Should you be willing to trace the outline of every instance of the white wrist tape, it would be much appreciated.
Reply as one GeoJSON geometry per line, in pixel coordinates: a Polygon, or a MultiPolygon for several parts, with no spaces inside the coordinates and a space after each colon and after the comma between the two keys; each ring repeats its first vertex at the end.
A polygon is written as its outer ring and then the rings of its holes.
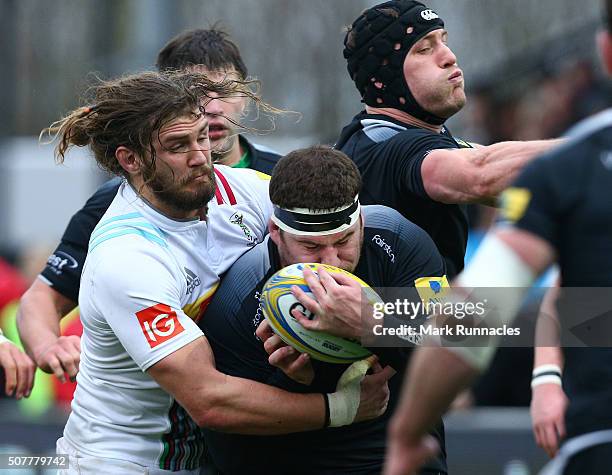
{"type": "MultiPolygon", "coordinates": [[[[484,240],[472,261],[454,282],[453,287],[473,289],[470,293],[470,301],[486,301],[488,309],[494,309],[494,315],[490,316],[492,326],[499,327],[512,322],[521,307],[525,295],[535,279],[534,272],[516,253],[513,249],[491,232],[484,240]],[[504,290],[491,291],[490,288],[503,288],[504,290]]],[[[466,339],[463,346],[457,347],[448,347],[448,349],[462,356],[469,364],[482,371],[488,366],[495,352],[500,337],[492,337],[483,348],[478,339],[466,339]]]]}
{"type": "Polygon", "coordinates": [[[0,332],[0,344],[7,342],[9,342],[8,338],[4,337],[4,336],[1,329],[0,332]]]}
{"type": "Polygon", "coordinates": [[[352,424],[357,414],[360,403],[361,389],[361,383],[371,365],[371,359],[367,358],[354,363],[346,369],[337,383],[336,392],[327,394],[329,405],[330,427],[338,427],[352,424]]]}
{"type": "Polygon", "coordinates": [[[560,376],[554,375],[544,375],[538,376],[533,378],[531,382],[531,387],[532,389],[540,385],[547,384],[554,384],[562,387],[562,381],[560,376]]]}

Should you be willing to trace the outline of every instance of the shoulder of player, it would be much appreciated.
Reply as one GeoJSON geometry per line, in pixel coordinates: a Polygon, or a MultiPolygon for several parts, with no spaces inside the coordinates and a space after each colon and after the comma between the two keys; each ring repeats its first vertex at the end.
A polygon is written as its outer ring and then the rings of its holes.
{"type": "Polygon", "coordinates": [[[88,255],[100,254],[102,256],[112,256],[111,260],[123,266],[123,262],[136,263],[139,257],[150,254],[165,258],[171,254],[167,237],[164,231],[132,207],[111,206],[102,217],[91,234],[88,247],[88,255]]]}
{"type": "Polygon", "coordinates": [[[414,146],[417,150],[424,146],[429,150],[444,149],[455,149],[463,147],[450,134],[442,133],[438,133],[422,128],[411,126],[401,127],[396,125],[393,129],[384,125],[377,125],[371,131],[368,136],[372,141],[377,143],[392,156],[407,157],[406,152],[410,151],[414,146]]]}
{"type": "Polygon", "coordinates": [[[242,287],[252,287],[258,282],[263,279],[270,268],[270,259],[268,249],[268,243],[269,235],[264,240],[242,255],[230,268],[225,275],[222,281],[221,287],[234,287],[238,281],[242,287]]]}
{"type": "Polygon", "coordinates": [[[386,237],[389,241],[405,249],[417,249],[429,243],[431,239],[424,230],[414,223],[406,218],[395,209],[381,205],[367,205],[362,207],[364,215],[365,228],[364,230],[365,238],[380,246],[376,236],[380,238],[386,237]]]}
{"type": "Polygon", "coordinates": [[[133,233],[129,232],[103,241],[97,241],[92,239],[83,270],[83,279],[87,277],[94,283],[99,283],[123,293],[127,289],[141,289],[147,292],[153,292],[160,289],[164,290],[181,288],[185,282],[182,270],[178,264],[176,259],[169,248],[147,237],[142,233],[133,233]]]}
{"type": "MultiPolygon", "coordinates": [[[[256,197],[259,199],[268,199],[268,188],[270,176],[262,172],[256,170],[245,168],[233,168],[222,165],[215,165],[215,174],[217,182],[217,191],[221,193],[221,198],[224,202],[227,201],[231,204],[235,204],[241,202],[250,202],[256,197]]],[[[219,200],[219,195],[215,199],[219,200]]]]}

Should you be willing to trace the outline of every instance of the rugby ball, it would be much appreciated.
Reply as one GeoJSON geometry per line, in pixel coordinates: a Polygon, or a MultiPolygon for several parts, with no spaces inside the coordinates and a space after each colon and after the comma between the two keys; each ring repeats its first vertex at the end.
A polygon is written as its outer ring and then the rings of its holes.
{"type": "Polygon", "coordinates": [[[336,336],[323,332],[308,330],[301,326],[297,320],[290,314],[296,307],[308,316],[309,313],[291,292],[291,287],[295,285],[302,289],[307,295],[315,299],[304,279],[303,271],[307,266],[316,274],[318,269],[322,268],[331,273],[341,273],[356,281],[364,288],[366,297],[372,302],[381,300],[375,291],[359,278],[344,270],[330,265],[307,263],[300,263],[291,265],[280,270],[270,277],[262,289],[261,300],[264,315],[277,335],[286,343],[301,352],[306,352],[314,358],[325,362],[345,364],[357,361],[369,356],[371,352],[355,341],[336,336]]]}

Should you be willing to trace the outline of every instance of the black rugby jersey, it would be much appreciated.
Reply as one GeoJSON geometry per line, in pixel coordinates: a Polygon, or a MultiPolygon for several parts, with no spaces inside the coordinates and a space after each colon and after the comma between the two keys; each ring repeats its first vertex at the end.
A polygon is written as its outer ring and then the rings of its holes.
{"type": "MultiPolygon", "coordinates": [[[[42,279],[49,285],[66,297],[77,303],[82,269],[87,253],[89,239],[93,230],[114,199],[122,179],[117,177],[106,182],[91,196],[83,207],[73,215],[65,231],[57,248],[49,258],[47,263],[41,274],[42,279]]],[[[240,134],[239,139],[241,144],[248,152],[251,158],[250,168],[270,175],[273,168],[281,156],[267,148],[252,143],[240,134]]]]}
{"type": "MultiPolygon", "coordinates": [[[[568,134],[570,139],[567,143],[529,164],[512,186],[501,195],[502,213],[517,227],[537,235],[550,243],[557,253],[563,287],[612,287],[612,109],[576,125],[568,134]]],[[[608,335],[607,342],[597,347],[563,347],[564,359],[563,385],[570,401],[566,415],[567,437],[612,427],[612,337],[608,335]]],[[[580,310],[574,301],[569,305],[569,291],[575,301],[576,291],[562,289],[561,296],[557,303],[560,321],[566,336],[571,330],[572,312],[580,310]]],[[[592,331],[597,331],[598,322],[593,321],[592,331]]],[[[590,344],[588,334],[584,342],[590,344]]]]}
{"type": "Polygon", "coordinates": [[[446,261],[448,277],[453,277],[463,269],[468,229],[467,211],[465,205],[447,204],[435,201],[429,197],[425,191],[421,175],[421,165],[428,152],[437,149],[454,149],[472,146],[464,142],[453,138],[449,130],[443,126],[441,134],[399,122],[385,115],[374,115],[363,112],[355,116],[350,124],[344,128],[335,147],[349,156],[356,164],[361,172],[363,183],[360,200],[363,204],[381,204],[394,208],[407,218],[425,230],[432,238],[446,261]]]}
{"type": "MultiPolygon", "coordinates": [[[[391,364],[398,372],[389,382],[391,396],[388,409],[381,418],[344,427],[277,436],[252,436],[205,431],[206,445],[215,466],[224,474],[355,474],[377,474],[381,472],[385,451],[387,425],[399,397],[407,357],[411,349],[387,348],[378,353],[382,364],[391,364]]],[[[316,378],[310,386],[301,385],[288,378],[282,371],[268,364],[268,356],[254,332],[263,318],[259,304],[260,292],[267,279],[281,267],[277,247],[270,238],[244,255],[233,265],[224,277],[200,324],[214,352],[217,369],[223,373],[254,380],[295,392],[333,392],[340,376],[348,365],[330,364],[312,360],[316,378]]],[[[374,287],[414,287],[415,279],[445,275],[445,265],[431,238],[421,229],[390,208],[375,205],[363,207],[365,227],[360,259],[354,274],[374,287]]],[[[426,473],[446,473],[443,427],[441,423],[434,433],[442,448],[442,453],[428,464],[426,473]]]]}

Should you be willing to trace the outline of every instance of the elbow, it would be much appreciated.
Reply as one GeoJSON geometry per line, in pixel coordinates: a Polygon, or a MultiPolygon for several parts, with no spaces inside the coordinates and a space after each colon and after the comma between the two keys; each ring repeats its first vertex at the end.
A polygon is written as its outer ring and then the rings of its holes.
{"type": "Polygon", "coordinates": [[[27,313],[27,309],[32,306],[32,303],[35,298],[33,294],[32,288],[29,288],[21,297],[19,301],[19,305],[18,310],[16,316],[16,322],[18,330],[21,331],[26,320],[25,315],[27,313]]]}
{"type": "Polygon", "coordinates": [[[221,401],[215,401],[211,399],[200,400],[198,408],[193,411],[189,411],[194,420],[199,427],[217,431],[230,432],[236,427],[235,421],[230,417],[221,401]]]}

